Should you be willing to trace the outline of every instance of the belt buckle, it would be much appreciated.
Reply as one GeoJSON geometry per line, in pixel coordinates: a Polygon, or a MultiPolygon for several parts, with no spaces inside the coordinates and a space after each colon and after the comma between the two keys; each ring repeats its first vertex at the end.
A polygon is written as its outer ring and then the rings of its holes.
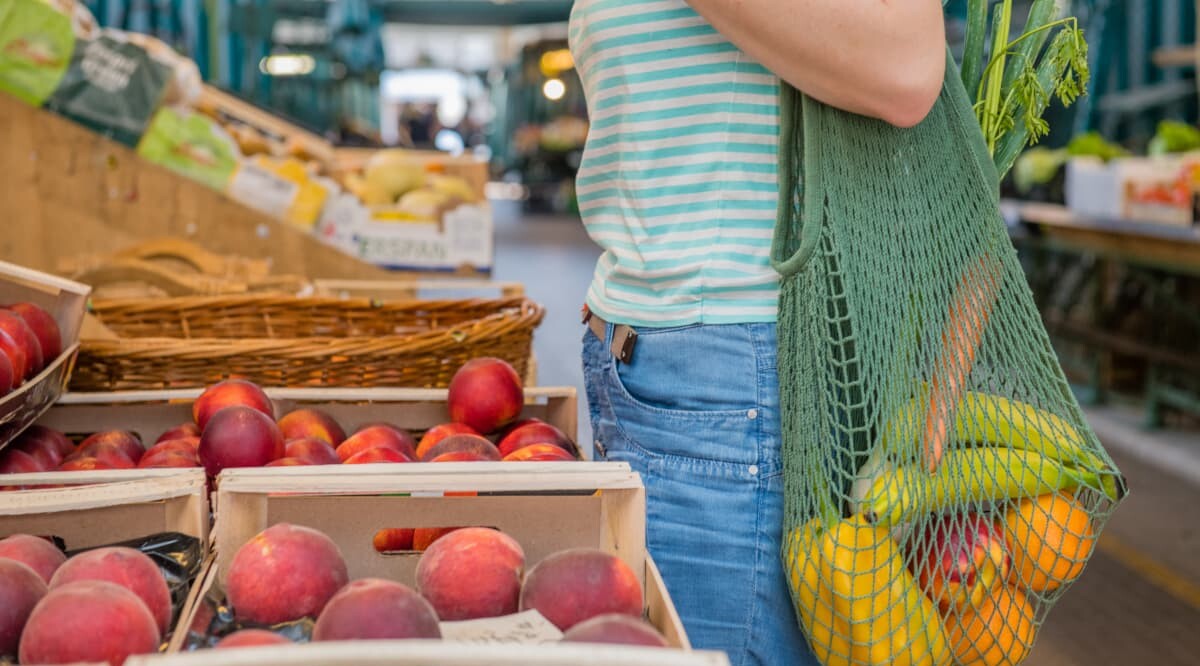
{"type": "Polygon", "coordinates": [[[629,363],[638,337],[637,333],[632,327],[625,325],[614,326],[613,339],[610,351],[617,360],[621,362],[629,363]]]}

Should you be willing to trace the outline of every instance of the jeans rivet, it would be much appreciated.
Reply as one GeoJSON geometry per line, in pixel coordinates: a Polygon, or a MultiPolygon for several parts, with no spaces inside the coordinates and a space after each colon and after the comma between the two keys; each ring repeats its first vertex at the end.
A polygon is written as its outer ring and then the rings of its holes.
{"type": "Polygon", "coordinates": [[[750,409],[747,413],[747,417],[752,420],[756,419],[758,415],[758,409],[750,409]]]}
{"type": "Polygon", "coordinates": [[[757,465],[751,465],[748,469],[749,473],[753,476],[758,474],[758,469],[757,465]]]}

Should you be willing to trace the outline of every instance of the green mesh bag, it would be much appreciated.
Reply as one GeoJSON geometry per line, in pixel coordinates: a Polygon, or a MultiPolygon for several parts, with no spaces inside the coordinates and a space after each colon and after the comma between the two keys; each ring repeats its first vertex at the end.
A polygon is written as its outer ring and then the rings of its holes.
{"type": "Polygon", "coordinates": [[[780,179],[781,199],[772,260],[782,276],[778,343],[786,493],[783,552],[798,617],[815,654],[823,664],[1017,664],[1028,654],[1048,610],[1081,573],[1104,523],[1126,491],[1123,479],[1088,427],[1056,359],[998,210],[998,178],[953,60],[948,58],[946,82],[931,115],[916,128],[902,129],[826,106],[788,87],[781,93],[780,179]]]}

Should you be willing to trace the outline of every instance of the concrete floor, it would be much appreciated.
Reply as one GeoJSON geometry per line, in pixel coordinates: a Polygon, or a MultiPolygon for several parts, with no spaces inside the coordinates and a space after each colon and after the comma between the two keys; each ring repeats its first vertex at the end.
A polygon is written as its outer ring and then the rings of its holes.
{"type": "MultiPolygon", "coordinates": [[[[1127,479],[1132,492],[1110,522],[1085,573],[1051,613],[1026,664],[1033,666],[1200,665],[1200,431],[1147,433],[1138,426],[1140,415],[1133,410],[1112,407],[1088,410],[1089,419],[1127,479]]],[[[582,328],[577,317],[598,253],[575,217],[523,215],[514,203],[497,205],[495,279],[524,282],[528,295],[546,306],[548,315],[534,337],[539,366],[539,385],[576,386],[580,392],[580,442],[589,449],[591,441],[579,362],[582,328]]]]}

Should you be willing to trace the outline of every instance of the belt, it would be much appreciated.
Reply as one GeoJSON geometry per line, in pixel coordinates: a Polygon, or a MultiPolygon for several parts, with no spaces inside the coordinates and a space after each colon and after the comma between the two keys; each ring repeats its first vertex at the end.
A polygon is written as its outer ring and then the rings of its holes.
{"type": "MultiPolygon", "coordinates": [[[[620,324],[614,326],[613,335],[610,351],[617,361],[627,363],[631,362],[633,351],[638,337],[637,333],[631,326],[620,324]]],[[[582,323],[586,324],[599,340],[604,341],[606,337],[608,322],[593,313],[585,304],[582,309],[582,323]]]]}

